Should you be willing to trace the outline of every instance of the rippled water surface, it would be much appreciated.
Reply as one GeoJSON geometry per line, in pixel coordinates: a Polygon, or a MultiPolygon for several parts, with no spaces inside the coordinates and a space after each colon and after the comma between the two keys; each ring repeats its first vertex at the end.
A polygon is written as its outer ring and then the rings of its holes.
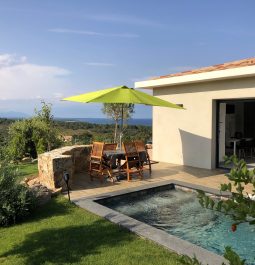
{"type": "Polygon", "coordinates": [[[141,221],[163,230],[171,234],[221,255],[223,254],[225,246],[230,246],[243,258],[247,259],[247,264],[255,265],[255,225],[242,224],[238,226],[237,231],[233,233],[231,230],[231,225],[233,221],[229,216],[207,209],[201,207],[198,201],[196,193],[181,191],[183,190],[170,190],[161,191],[135,197],[122,197],[117,201],[109,201],[103,204],[108,207],[141,221]]]}

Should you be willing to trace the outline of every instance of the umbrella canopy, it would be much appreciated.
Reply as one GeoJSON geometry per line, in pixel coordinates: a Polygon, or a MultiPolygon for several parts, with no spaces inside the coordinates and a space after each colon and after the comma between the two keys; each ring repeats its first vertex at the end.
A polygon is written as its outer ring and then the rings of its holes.
{"type": "Polygon", "coordinates": [[[90,102],[99,103],[117,103],[130,104],[128,103],[135,104],[141,104],[155,106],[169,107],[171,108],[184,109],[177,105],[161,99],[150,95],[146,93],[124,86],[120,86],[118,87],[110,88],[102,90],[91,92],[84,94],[69,97],[62,100],[71,101],[85,103],[92,103],[90,102]]]}
{"type": "Polygon", "coordinates": [[[118,87],[110,88],[106,89],[79,95],[69,97],[62,100],[84,103],[117,103],[122,104],[122,115],[121,126],[120,143],[121,147],[121,138],[123,130],[123,104],[140,104],[154,106],[168,107],[170,108],[183,109],[182,107],[167,101],[161,99],[140,91],[124,86],[120,86],[118,87]]]}

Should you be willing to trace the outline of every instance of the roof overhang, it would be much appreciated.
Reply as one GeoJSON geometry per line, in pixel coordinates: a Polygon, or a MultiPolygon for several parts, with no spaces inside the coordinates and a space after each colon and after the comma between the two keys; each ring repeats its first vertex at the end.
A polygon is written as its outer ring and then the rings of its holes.
{"type": "Polygon", "coordinates": [[[212,81],[223,80],[246,77],[255,76],[255,65],[252,66],[248,66],[229,69],[221,70],[219,70],[208,72],[193,74],[179,76],[163,78],[154,79],[150,80],[135,82],[135,88],[143,88],[152,89],[154,88],[168,86],[166,87],[184,84],[194,83],[207,82],[212,81]]]}

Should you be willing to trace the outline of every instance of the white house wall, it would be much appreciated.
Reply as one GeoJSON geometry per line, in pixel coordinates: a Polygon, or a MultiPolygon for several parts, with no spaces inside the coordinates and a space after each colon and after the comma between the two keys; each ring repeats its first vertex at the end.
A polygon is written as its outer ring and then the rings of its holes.
{"type": "Polygon", "coordinates": [[[153,89],[153,94],[161,98],[177,104],[183,104],[186,110],[181,110],[158,107],[153,107],[153,159],[160,161],[209,169],[215,167],[216,132],[216,100],[223,99],[255,98],[255,77],[245,77],[236,79],[189,84],[179,85],[166,87],[157,87],[153,89]]]}

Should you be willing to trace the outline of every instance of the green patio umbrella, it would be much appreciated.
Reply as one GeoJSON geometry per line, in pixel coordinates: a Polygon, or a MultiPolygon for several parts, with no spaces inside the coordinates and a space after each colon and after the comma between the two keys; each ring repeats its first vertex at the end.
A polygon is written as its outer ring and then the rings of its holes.
{"type": "Polygon", "coordinates": [[[118,87],[110,88],[87,93],[69,97],[62,100],[68,101],[84,103],[117,103],[122,104],[122,116],[121,123],[120,144],[120,148],[122,143],[123,123],[123,108],[124,104],[140,104],[154,106],[168,107],[170,108],[183,109],[182,107],[177,105],[161,99],[150,95],[146,93],[124,86],[120,86],[118,87]]]}

